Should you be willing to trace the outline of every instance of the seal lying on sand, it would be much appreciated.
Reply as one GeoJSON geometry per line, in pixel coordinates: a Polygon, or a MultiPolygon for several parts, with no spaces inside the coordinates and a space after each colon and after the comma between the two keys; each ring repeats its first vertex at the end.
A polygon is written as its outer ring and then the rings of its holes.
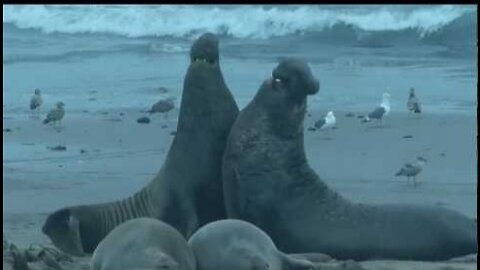
{"type": "Polygon", "coordinates": [[[144,188],[132,196],[121,201],[101,204],[69,207],[61,209],[49,215],[42,229],[57,247],[66,252],[75,255],[93,252],[100,241],[117,225],[129,219],[140,217],[153,217],[166,222],[178,230],[183,236],[188,237],[201,225],[226,217],[221,184],[221,161],[228,133],[238,113],[238,108],[224,81],[219,63],[218,40],[213,34],[207,33],[198,38],[192,46],[190,54],[191,62],[185,78],[176,136],[173,141],[164,163],[156,177],[144,188]]]}
{"type": "Polygon", "coordinates": [[[319,83],[313,76],[307,64],[299,60],[285,59],[273,70],[272,77],[263,83],[253,100],[242,110],[229,135],[223,161],[223,173],[224,195],[228,217],[249,221],[265,231],[282,251],[288,253],[322,252],[338,259],[350,259],[361,260],[377,258],[407,259],[414,260],[441,260],[477,252],[476,227],[474,221],[457,212],[437,207],[406,205],[366,205],[351,202],[329,188],[310,167],[305,155],[303,125],[307,95],[315,94],[319,88],[319,83]]]}
{"type": "Polygon", "coordinates": [[[213,270],[224,269],[247,270],[287,270],[291,269],[302,270],[311,270],[315,269],[312,263],[305,260],[294,259],[278,250],[273,242],[267,234],[254,225],[244,221],[231,219],[212,222],[202,227],[193,234],[188,243],[197,258],[197,270],[213,270]]]}
{"type": "Polygon", "coordinates": [[[165,223],[159,220],[151,218],[137,218],[123,223],[110,232],[100,243],[93,253],[91,264],[91,270],[124,270],[139,269],[152,270],[156,269],[175,270],[195,270],[195,258],[186,241],[180,233],[172,227],[165,223]]]}

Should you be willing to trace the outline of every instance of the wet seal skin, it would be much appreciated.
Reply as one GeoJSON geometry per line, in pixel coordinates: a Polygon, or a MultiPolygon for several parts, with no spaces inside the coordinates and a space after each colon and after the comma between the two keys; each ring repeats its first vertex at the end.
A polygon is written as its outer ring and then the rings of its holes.
{"type": "Polygon", "coordinates": [[[189,237],[197,228],[212,221],[227,217],[224,208],[221,175],[221,163],[227,137],[230,129],[238,113],[238,108],[225,82],[220,68],[218,47],[219,43],[217,37],[209,32],[198,38],[191,47],[190,62],[185,79],[176,133],[166,158],[156,177],[145,187],[130,197],[122,200],[108,203],[66,207],[56,211],[48,216],[42,230],[51,239],[55,246],[67,253],[79,256],[92,253],[102,239],[119,224],[131,219],[141,217],[150,217],[162,220],[176,229],[185,237],[189,237]]]}
{"type": "Polygon", "coordinates": [[[319,81],[313,76],[306,62],[295,59],[283,59],[273,71],[272,77],[264,81],[253,100],[241,111],[233,126],[228,139],[223,161],[223,184],[226,207],[228,217],[247,221],[257,226],[268,234],[280,250],[287,253],[321,252],[338,259],[348,259],[363,260],[381,258],[408,260],[443,260],[477,252],[477,241],[476,224],[473,220],[455,211],[435,206],[429,206],[398,204],[368,205],[351,202],[327,186],[309,165],[304,148],[304,122],[307,95],[315,94],[319,89],[319,81]]]}

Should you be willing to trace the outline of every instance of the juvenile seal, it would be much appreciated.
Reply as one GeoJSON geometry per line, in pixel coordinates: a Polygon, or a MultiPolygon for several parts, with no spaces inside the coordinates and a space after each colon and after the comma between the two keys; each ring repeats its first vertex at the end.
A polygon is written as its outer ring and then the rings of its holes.
{"type": "Polygon", "coordinates": [[[223,165],[223,183],[225,203],[228,217],[245,220],[254,224],[267,233],[273,240],[279,249],[287,253],[322,252],[335,258],[361,260],[377,258],[384,258],[418,260],[442,260],[476,252],[477,248],[476,225],[473,220],[455,211],[437,207],[398,204],[382,205],[368,205],[351,202],[328,187],[310,167],[305,155],[303,126],[307,95],[316,93],[319,89],[319,82],[315,79],[306,63],[293,59],[285,59],[273,70],[272,78],[264,81],[255,97],[240,113],[231,130],[225,151],[223,165]]]}
{"type": "Polygon", "coordinates": [[[193,253],[183,236],[179,232],[169,225],[159,220],[151,218],[137,218],[125,222],[115,228],[99,243],[92,256],[91,265],[91,270],[125,270],[138,269],[153,270],[157,269],[174,270],[195,270],[195,258],[193,253]]]}
{"type": "Polygon", "coordinates": [[[315,269],[313,264],[305,260],[295,259],[283,253],[277,249],[274,243],[268,235],[260,229],[252,224],[244,221],[231,219],[216,221],[203,226],[192,235],[188,242],[195,255],[197,262],[197,270],[216,270],[221,269],[244,270],[288,270],[292,269],[301,270],[311,270],[315,269]]]}
{"type": "Polygon", "coordinates": [[[92,252],[98,244],[114,227],[127,220],[139,217],[152,217],[162,220],[177,229],[183,236],[188,237],[200,226],[212,221],[225,218],[225,213],[221,183],[221,161],[228,133],[238,113],[238,107],[224,81],[219,62],[218,39],[212,34],[208,33],[203,35],[194,42],[190,54],[191,62],[185,78],[176,134],[163,165],[154,179],[144,188],[129,198],[116,202],[68,207],[61,209],[48,216],[42,230],[59,249],[74,255],[81,255],[92,252]]]}

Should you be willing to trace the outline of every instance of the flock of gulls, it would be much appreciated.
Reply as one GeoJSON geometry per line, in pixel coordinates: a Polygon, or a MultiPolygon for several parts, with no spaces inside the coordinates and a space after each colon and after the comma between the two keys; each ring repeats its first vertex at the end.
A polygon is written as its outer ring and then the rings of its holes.
{"type": "MultiPolygon", "coordinates": [[[[43,121],[44,124],[52,123],[54,125],[58,125],[58,128],[61,124],[61,120],[65,117],[65,104],[59,100],[54,108],[49,111],[43,121]]],[[[168,112],[175,108],[173,97],[167,97],[167,98],[160,100],[151,106],[150,110],[146,111],[150,114],[157,113],[163,113],[168,119],[168,112]]],[[[40,108],[43,104],[43,100],[40,89],[36,88],[30,100],[29,107],[31,111],[33,116],[39,117],[40,112],[40,108]]]]}
{"type": "MultiPolygon", "coordinates": [[[[363,118],[362,122],[369,122],[373,120],[379,121],[382,126],[384,117],[388,115],[390,111],[390,93],[383,93],[380,105],[370,112],[363,118]]],[[[406,176],[408,184],[412,177],[414,186],[417,186],[416,176],[421,172],[426,161],[425,157],[419,156],[414,162],[404,164],[402,168],[394,176],[406,176]]],[[[44,125],[50,123],[61,125],[61,121],[65,115],[65,104],[60,101],[56,103],[56,107],[50,110],[43,121],[44,125]]],[[[170,97],[157,102],[147,111],[149,114],[158,113],[163,113],[168,119],[168,112],[175,108],[174,98],[170,97]]],[[[325,117],[316,121],[313,130],[319,130],[327,132],[332,129],[336,128],[337,121],[333,111],[329,111],[325,117]]],[[[418,114],[422,112],[419,99],[416,97],[414,88],[410,88],[410,92],[407,102],[407,107],[410,117],[411,113],[418,114]]],[[[30,100],[30,109],[33,114],[38,114],[43,101],[40,89],[36,88],[30,100]]]]}
{"type": "MultiPolygon", "coordinates": [[[[417,186],[416,177],[422,170],[427,160],[422,156],[418,156],[415,161],[404,164],[402,168],[394,176],[403,176],[407,177],[407,183],[410,183],[410,178],[413,178],[413,185],[417,186]]],[[[383,126],[384,117],[388,115],[390,111],[390,93],[383,93],[380,105],[367,114],[363,119],[362,122],[369,122],[373,120],[379,121],[381,126],[383,126]]],[[[333,111],[329,111],[325,117],[316,121],[310,130],[318,130],[328,132],[332,129],[336,128],[336,118],[333,111]]],[[[420,101],[415,94],[415,89],[412,87],[410,91],[406,106],[407,105],[409,116],[413,113],[418,115],[422,113],[420,101]]]]}

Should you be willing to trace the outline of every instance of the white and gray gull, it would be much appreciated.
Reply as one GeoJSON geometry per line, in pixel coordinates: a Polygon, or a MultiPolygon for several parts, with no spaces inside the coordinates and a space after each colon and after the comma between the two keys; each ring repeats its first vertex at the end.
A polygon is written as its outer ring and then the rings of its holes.
{"type": "Polygon", "coordinates": [[[41,94],[41,93],[40,89],[36,88],[34,91],[34,93],[30,100],[30,110],[37,110],[42,105],[43,101],[41,94]]]}
{"type": "Polygon", "coordinates": [[[415,94],[415,90],[412,86],[412,88],[410,88],[410,92],[409,97],[407,103],[407,107],[409,112],[409,116],[412,112],[417,114],[421,113],[421,108],[419,99],[418,99],[415,94]]]}
{"type": "Polygon", "coordinates": [[[60,123],[64,116],[65,115],[64,104],[63,102],[57,102],[56,106],[57,107],[49,111],[46,117],[43,122],[45,124],[52,122],[55,123],[57,122],[60,123]]]}
{"type": "Polygon", "coordinates": [[[380,105],[372,111],[365,117],[365,121],[367,122],[371,120],[372,119],[382,120],[390,111],[390,94],[388,93],[383,93],[382,97],[382,101],[380,105]]]}
{"type": "Polygon", "coordinates": [[[329,111],[325,117],[317,121],[316,121],[314,125],[316,129],[321,129],[325,130],[333,128],[336,124],[336,119],[332,111],[329,111]]]}
{"type": "Polygon", "coordinates": [[[409,177],[413,177],[413,182],[415,187],[416,185],[416,176],[422,171],[423,167],[427,161],[424,157],[420,156],[418,156],[415,162],[411,163],[407,163],[394,175],[397,176],[406,176],[407,178],[407,184],[411,178],[409,177]]]}

